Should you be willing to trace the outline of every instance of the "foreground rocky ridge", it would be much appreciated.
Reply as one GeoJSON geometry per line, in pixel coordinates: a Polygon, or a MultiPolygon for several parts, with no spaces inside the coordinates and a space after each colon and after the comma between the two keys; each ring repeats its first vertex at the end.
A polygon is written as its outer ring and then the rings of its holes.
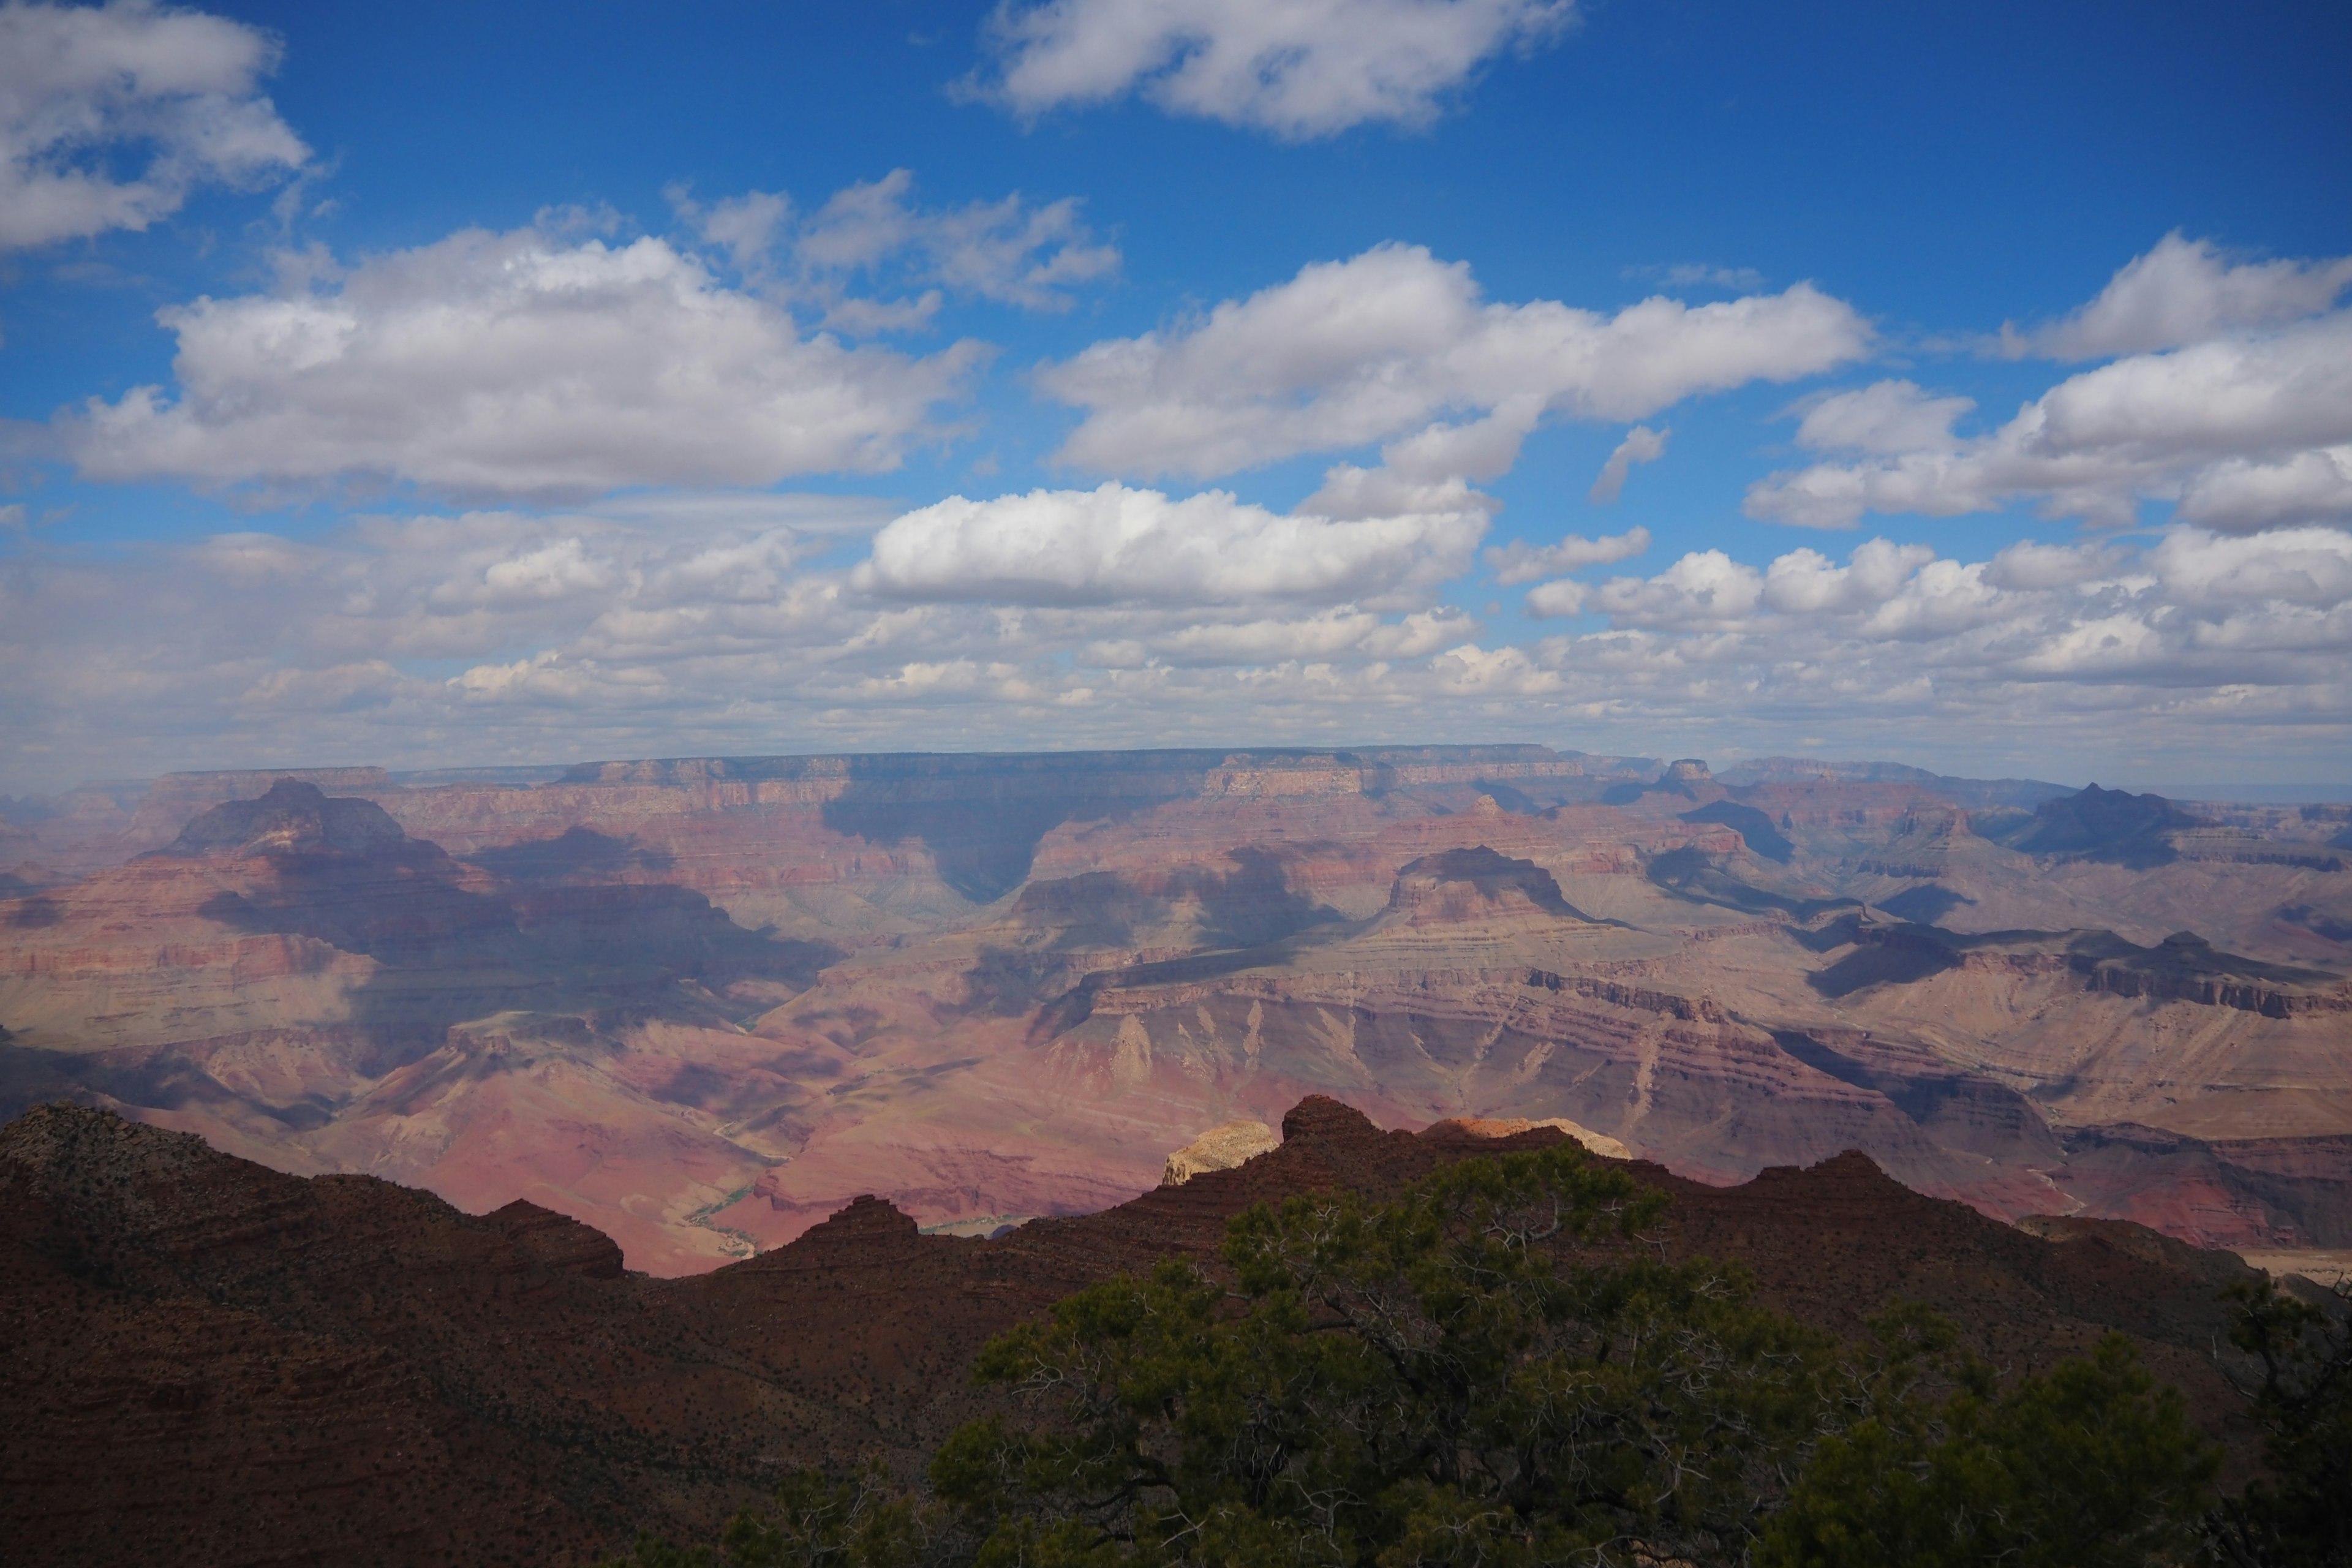
{"type": "Polygon", "coordinates": [[[883,1193],[923,1226],[979,1235],[1027,1216],[1104,1209],[1157,1183],[1164,1153],[1223,1121],[1272,1121],[1304,1094],[1331,1093],[1397,1124],[1465,1117],[1566,1121],[1690,1176],[1725,1183],[1857,1147],[1908,1184],[2003,1216],[2072,1212],[2139,1219],[2200,1245],[2352,1246],[2352,874],[2326,864],[2333,817],[2236,813],[2105,791],[1772,760],[1717,779],[1706,765],[1499,748],[675,760],[463,776],[186,774],[36,821],[0,909],[0,1112],[60,1096],[111,1106],[290,1172],[373,1172],[485,1210],[521,1198],[596,1225],[640,1268],[677,1275],[785,1243],[861,1192],[883,1193]]]}
{"type": "MultiPolygon", "coordinates": [[[[1452,1158],[1559,1140],[1551,1128],[1492,1140],[1454,1124],[1419,1135],[1382,1131],[1336,1100],[1307,1099],[1284,1117],[1279,1148],[1092,1215],[1038,1221],[992,1242],[929,1236],[887,1202],[861,1197],[775,1253],[691,1279],[663,1281],[621,1271],[614,1245],[588,1228],[524,1204],[475,1217],[425,1194],[362,1176],[291,1177],[103,1111],[44,1106],[0,1132],[0,1521],[27,1560],[386,1563],[583,1562],[642,1527],[699,1536],[790,1466],[877,1457],[906,1465],[981,1405],[963,1372],[985,1338],[1092,1279],[1173,1253],[1209,1258],[1229,1216],[1252,1202],[1343,1185],[1383,1196],[1452,1158]]],[[[2244,1457],[2244,1409],[2208,1354],[2224,1327],[2219,1287],[2251,1271],[2124,1223],[2050,1220],[2034,1235],[1910,1192],[1853,1154],[1717,1189],[1637,1164],[1633,1173],[1672,1195],[1659,1242],[1670,1255],[1738,1258],[1753,1270],[1766,1302],[1845,1335],[1896,1295],[1950,1313],[1974,1346],[2012,1373],[2044,1366],[2120,1328],[2158,1373],[2185,1389],[2197,1422],[2244,1457]]]]}

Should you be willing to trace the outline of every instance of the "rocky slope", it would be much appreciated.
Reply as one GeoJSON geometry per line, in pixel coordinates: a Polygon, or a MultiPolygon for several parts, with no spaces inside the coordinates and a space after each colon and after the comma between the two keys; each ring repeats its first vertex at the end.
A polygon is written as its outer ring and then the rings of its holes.
{"type": "MultiPolygon", "coordinates": [[[[1549,1128],[1495,1141],[1454,1124],[1421,1135],[1381,1131],[1336,1100],[1308,1099],[1283,1116],[1279,1148],[1092,1215],[1038,1221],[991,1242],[928,1236],[887,1202],[862,1196],[776,1252],[690,1279],[664,1281],[622,1271],[615,1246],[589,1228],[524,1203],[470,1216],[427,1194],[364,1176],[289,1177],[170,1132],[76,1107],[37,1108],[0,1135],[0,1500],[11,1553],[43,1563],[165,1561],[179,1564],[583,1563],[641,1529],[702,1535],[788,1466],[878,1457],[906,1465],[980,1405],[963,1373],[985,1338],[1089,1280],[1173,1253],[1208,1257],[1227,1216],[1254,1201],[1343,1184],[1379,1194],[1461,1155],[1559,1139],[1549,1128]]],[[[1773,1304],[1843,1333],[1896,1294],[1950,1312],[1971,1342],[2011,1372],[2044,1365],[2117,1327],[2188,1394],[2197,1420],[2243,1454],[2242,1409],[2207,1353],[2222,1323],[2215,1289],[2245,1268],[2122,1223],[2048,1222],[2037,1236],[1906,1190],[1857,1154],[1720,1189],[1633,1167],[1672,1197],[1660,1239],[1669,1253],[1742,1259],[1773,1304]]]]}

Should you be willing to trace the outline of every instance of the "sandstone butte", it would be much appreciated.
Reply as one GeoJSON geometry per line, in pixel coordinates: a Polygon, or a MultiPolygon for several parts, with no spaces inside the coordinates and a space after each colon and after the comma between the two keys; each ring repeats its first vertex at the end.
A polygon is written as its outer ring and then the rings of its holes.
{"type": "Polygon", "coordinates": [[[2352,807],[2252,807],[1769,758],[1735,769],[1508,746],[673,760],[425,775],[368,768],[184,775],[11,807],[0,886],[0,1115],[60,1098],[110,1108],[292,1174],[383,1176],[481,1215],[520,1201],[594,1226],[635,1269],[677,1278],[776,1249],[868,1193],[942,1236],[1110,1209],[1162,1180],[1169,1152],[1230,1121],[1273,1124],[1305,1096],[1331,1095],[1391,1126],[1546,1124],[1718,1185],[1858,1150],[1904,1184],[2006,1221],[2052,1214],[2136,1220],[2189,1243],[2285,1257],[2352,1245],[2352,807]]]}
{"type": "MultiPolygon", "coordinates": [[[[12,1559],[31,1562],[585,1563],[644,1529],[701,1539],[788,1467],[869,1455],[907,1466],[984,1404],[963,1373],[984,1339],[1088,1281],[1175,1253],[1213,1264],[1225,1218],[1254,1202],[1342,1186],[1379,1195],[1464,1154],[1545,1145],[1564,1136],[1550,1127],[1489,1138],[1457,1125],[1386,1132],[1337,1100],[1311,1096],[1288,1110],[1276,1149],[1089,1215],[1040,1219],[992,1241],[928,1236],[890,1203],[862,1195],[774,1252],[680,1280],[626,1271],[611,1239],[527,1202],[472,1216],[429,1194],[364,1175],[290,1176],[100,1110],[40,1106],[0,1131],[0,1521],[12,1559]]],[[[2210,1352],[2225,1328],[2219,1288],[2252,1272],[2228,1253],[2200,1252],[2128,1222],[2046,1219],[2032,1233],[1895,1184],[1858,1152],[1803,1169],[1772,1168],[1729,1187],[1690,1182],[1646,1162],[1629,1168],[1671,1198],[1655,1243],[1669,1256],[1739,1259],[1769,1303],[1844,1335],[1896,1295],[1953,1316],[1969,1342],[2011,1373],[2047,1366],[2112,1328],[2126,1332],[2244,1472],[2252,1437],[2244,1406],[2210,1352]]]]}

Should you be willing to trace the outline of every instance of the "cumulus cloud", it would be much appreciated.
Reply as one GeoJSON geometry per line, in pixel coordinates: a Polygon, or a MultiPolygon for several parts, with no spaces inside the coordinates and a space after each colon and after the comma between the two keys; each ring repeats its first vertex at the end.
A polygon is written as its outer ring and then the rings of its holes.
{"type": "Polygon", "coordinates": [[[29,247],[122,229],[142,230],[180,210],[192,188],[209,182],[247,189],[280,178],[307,163],[310,152],[257,87],[278,64],[278,45],[268,34],[226,18],[132,0],[115,0],[105,6],[0,4],[0,249],[29,247]]]}
{"type": "Polygon", "coordinates": [[[1556,545],[1538,547],[1518,541],[1486,550],[1484,558],[1500,584],[1513,585],[1543,577],[1570,573],[1591,565],[1613,563],[1644,552],[1650,547],[1651,536],[1647,528],[1637,526],[1623,534],[1590,539],[1571,533],[1556,545]]]}
{"type": "Polygon", "coordinates": [[[2271,459],[2226,458],[2193,473],[2180,494],[2178,513],[2185,521],[2224,528],[2260,529],[2295,521],[2352,517],[2352,443],[2301,451],[2271,459]]]}
{"type": "Polygon", "coordinates": [[[1881,605],[1893,597],[1915,572],[1936,558],[1933,548],[1921,544],[1895,545],[1885,540],[1871,540],[1853,552],[1848,565],[1836,567],[1827,556],[1810,549],[1801,549],[1774,559],[1766,574],[1759,601],[1775,610],[1794,614],[1813,614],[1833,609],[1866,609],[1881,605]]]}
{"type": "Polygon", "coordinates": [[[2025,540],[2003,549],[1987,565],[1986,579],[1997,587],[2031,591],[2063,587],[2115,574],[2128,553],[2119,546],[2090,544],[2054,546],[2025,540]]]}
{"type": "Polygon", "coordinates": [[[1029,119],[1059,107],[1098,105],[1137,90],[1164,110],[1267,132],[1293,141],[1330,134],[1370,121],[1421,127],[1437,117],[1444,95],[1465,83],[1478,67],[1508,49],[1531,50],[1558,37],[1574,20],[1571,0],[1051,0],[1029,5],[1009,0],[996,11],[986,32],[995,70],[967,84],[968,89],[1029,119]]]}
{"type": "Polygon", "coordinates": [[[2012,546],[1987,562],[1874,539],[1836,557],[1802,548],[1764,561],[1694,552],[1650,574],[1535,589],[1603,626],[1487,646],[1471,618],[1444,605],[1385,613],[1364,602],[1184,604],[1167,597],[1033,605],[898,597],[862,588],[841,551],[880,520],[866,502],[738,495],[558,512],[376,518],[299,540],[247,532],[128,555],[82,555],[34,544],[0,558],[0,725],[12,739],[0,787],[17,790],[184,766],[258,766],[360,759],[414,765],[805,750],[1521,739],[1654,755],[1779,747],[1795,731],[1860,755],[1894,755],[1962,771],[2101,777],[2116,759],[2257,752],[2318,778],[2341,761],[2352,683],[2352,532],[2311,525],[2242,536],[2177,525],[2148,543],[2012,546]]]}
{"type": "Polygon", "coordinates": [[[923,358],[803,334],[784,308],[719,282],[699,258],[656,237],[616,245],[539,226],[499,235],[476,229],[342,268],[316,268],[279,292],[201,300],[158,313],[177,337],[176,395],[149,384],[60,417],[65,446],[87,477],[114,480],[174,478],[216,486],[306,487],[343,480],[400,482],[452,496],[585,496],[627,486],[768,485],[795,474],[893,469],[910,443],[932,434],[931,410],[955,395],[986,351],[969,341],[923,358]]]}
{"type": "Polygon", "coordinates": [[[874,593],[911,598],[1069,605],[1129,602],[1214,605],[1285,599],[1385,603],[1418,595],[1465,569],[1487,521],[1483,508],[1349,519],[1272,512],[1216,489],[1181,499],[1110,482],[1092,491],[1043,489],[978,501],[958,496],[900,516],[880,531],[855,581],[874,593]]]}
{"type": "Polygon", "coordinates": [[[673,207],[706,243],[724,251],[737,270],[769,294],[823,308],[826,325],[854,331],[895,331],[928,326],[949,292],[1045,311],[1066,311],[1075,301],[1072,287],[1115,276],[1122,259],[1116,247],[1097,240],[1072,197],[1036,205],[1017,194],[943,209],[925,209],[914,203],[912,173],[902,167],[876,181],[853,184],[803,216],[787,194],[755,191],[704,204],[682,185],[667,192],[673,207]],[[851,292],[852,279],[894,286],[896,298],[879,298],[851,292]]]}
{"type": "Polygon", "coordinates": [[[1681,630],[1725,629],[1750,619],[1762,598],[1765,577],[1752,567],[1737,562],[1720,549],[1685,554],[1664,572],[1648,579],[1620,577],[1605,582],[1591,596],[1592,605],[1621,625],[1681,630]]]}
{"type": "Polygon", "coordinates": [[[1632,466],[1656,460],[1664,455],[1671,430],[1653,430],[1645,426],[1635,426],[1610,454],[1587,497],[1595,505],[1612,505],[1619,500],[1632,466]]]}
{"type": "Polygon", "coordinates": [[[2242,538],[2184,526],[2169,529],[2154,547],[2013,545],[1987,563],[1942,558],[1929,546],[1872,540],[1855,548],[1843,566],[1811,548],[1786,552],[1759,571],[1717,551],[1691,552],[1652,578],[1614,578],[1589,595],[1588,605],[1610,615],[1614,634],[1696,636],[1683,647],[1717,660],[1738,650],[1751,662],[1769,648],[1783,681],[1809,656],[1833,659],[1851,671],[1901,668],[1928,689],[2055,681],[2136,684],[2151,689],[2291,685],[2311,689],[2341,717],[2352,688],[2326,660],[2352,650],[2352,533],[2323,526],[2280,530],[2242,538]]]}
{"type": "Polygon", "coordinates": [[[2178,501],[2180,520],[2242,532],[2352,511],[2343,455],[2352,445],[2352,311],[2344,310],[2262,333],[2224,336],[2162,353],[2135,354],[2066,379],[1989,435],[1957,438],[1949,424],[1963,400],[1927,398],[1907,384],[1891,383],[1822,403],[1808,413],[1800,435],[1809,445],[1845,447],[1858,457],[1769,476],[1750,487],[1744,508],[1753,517],[1809,526],[1850,527],[1865,512],[1950,516],[1998,509],[2021,499],[2035,500],[2043,513],[2115,524],[2132,522],[2144,498],[2178,501]]]}
{"type": "Polygon", "coordinates": [[[1537,586],[1524,596],[1523,609],[1529,617],[1537,619],[1572,616],[1581,613],[1591,595],[1588,585],[1571,579],[1563,579],[1537,586]]]}
{"type": "Polygon", "coordinates": [[[1955,450],[1960,444],[1952,428],[1956,421],[1975,407],[1974,400],[1960,396],[1931,397],[1908,380],[1888,380],[1854,391],[1829,395],[1806,402],[1797,435],[1798,445],[1815,450],[1843,450],[1881,454],[1955,450]]]}
{"type": "Polygon", "coordinates": [[[1058,452],[1060,461],[1107,472],[1215,476],[1296,456],[1407,437],[1475,449],[1490,472],[1509,466],[1521,437],[1546,414],[1600,419],[1641,419],[1685,397],[1759,380],[1787,382],[1858,359],[1871,342],[1871,329],[1851,307],[1802,283],[1784,291],[1694,307],[1655,297],[1608,316],[1543,300],[1518,306],[1486,302],[1465,264],[1439,262],[1423,247],[1386,244],[1345,261],[1308,265],[1294,279],[1167,331],[1099,343],[1037,374],[1041,390],[1087,415],[1058,452]]]}
{"type": "Polygon", "coordinates": [[[2170,595],[2185,603],[2208,605],[2269,602],[2329,609],[2352,602],[2352,533],[2321,526],[2279,530],[2250,538],[2231,538],[2193,529],[2173,530],[2152,552],[2150,562],[2170,595]]]}
{"type": "Polygon", "coordinates": [[[2232,261],[2209,240],[2187,240],[2177,231],[2120,269],[2095,300],[2059,322],[2026,333],[2005,328],[2003,348],[2013,357],[2033,353],[2061,359],[2090,359],[2164,350],[2236,331],[2271,327],[2327,311],[2352,282],[2352,257],[2318,260],[2232,261]]]}

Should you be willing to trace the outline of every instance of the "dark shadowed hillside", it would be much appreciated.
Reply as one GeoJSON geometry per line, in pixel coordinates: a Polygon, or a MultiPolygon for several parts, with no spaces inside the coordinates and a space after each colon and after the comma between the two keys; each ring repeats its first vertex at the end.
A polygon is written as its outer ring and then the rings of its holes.
{"type": "MultiPolygon", "coordinates": [[[[689,1279],[664,1282],[621,1271],[616,1248],[592,1230],[524,1204],[472,1217],[425,1194],[364,1177],[292,1178],[99,1111],[45,1107],[0,1130],[0,1521],[28,1560],[181,1563],[579,1562],[642,1527],[701,1536],[787,1467],[873,1454],[909,1460],[980,1407],[963,1371],[986,1338],[1086,1283],[1171,1252],[1206,1258],[1230,1215],[1254,1201],[1335,1185],[1381,1194],[1461,1155],[1559,1139],[1548,1128],[1494,1141],[1448,1123],[1419,1135],[1383,1131],[1334,1100],[1295,1107],[1275,1152],[1093,1215],[1034,1222],[994,1242],[927,1236],[886,1203],[860,1199],[776,1253],[689,1279]]],[[[2117,1327],[2189,1395],[2199,1423],[2242,1447],[2238,1402],[2207,1359],[2223,1321],[2216,1289],[2247,1269],[2124,1225],[2057,1222],[2035,1236],[1902,1188],[1854,1154],[1729,1188],[1706,1188],[1636,1164],[1638,1177],[1668,1192],[1667,1252],[1739,1258],[1756,1271],[1764,1300],[1843,1334],[1895,1296],[1925,1300],[1958,1319],[1970,1342],[2011,1371],[2046,1365],[2117,1327]]]]}

